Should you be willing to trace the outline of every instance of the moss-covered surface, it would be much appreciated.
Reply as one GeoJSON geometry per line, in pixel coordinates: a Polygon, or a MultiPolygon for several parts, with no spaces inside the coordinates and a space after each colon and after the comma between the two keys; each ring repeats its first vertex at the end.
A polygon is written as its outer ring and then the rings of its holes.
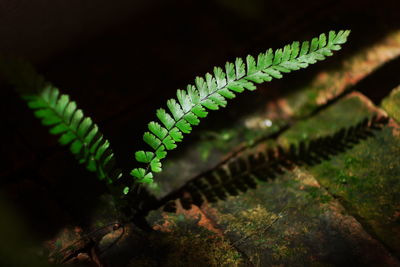
{"type": "MultiPolygon", "coordinates": [[[[355,216],[370,234],[385,244],[390,251],[394,251],[396,255],[400,255],[400,226],[399,222],[400,202],[400,181],[399,177],[400,171],[399,159],[400,153],[399,126],[392,120],[383,130],[375,132],[375,136],[361,142],[352,148],[329,160],[324,161],[309,170],[316,180],[346,207],[347,212],[355,216]]],[[[312,137],[333,133],[344,127],[349,127],[366,117],[370,117],[378,112],[366,98],[353,94],[314,117],[300,123],[280,137],[279,141],[285,143],[300,140],[305,136],[312,137]]]]}
{"type": "Polygon", "coordinates": [[[366,118],[371,118],[377,111],[370,108],[373,106],[367,98],[357,93],[351,93],[350,95],[346,96],[344,100],[338,102],[312,117],[311,119],[301,121],[296,124],[288,131],[281,135],[278,141],[281,145],[286,145],[325,136],[332,134],[341,129],[353,126],[366,118]]]}
{"type": "Polygon", "coordinates": [[[399,122],[400,122],[400,86],[399,86],[392,91],[390,95],[385,98],[382,102],[382,106],[385,111],[393,118],[399,122]]]}
{"type": "Polygon", "coordinates": [[[251,263],[256,266],[338,266],[347,264],[373,266],[381,263],[389,265],[396,264],[396,260],[383,248],[381,244],[372,238],[354,218],[348,215],[341,205],[329,195],[307,171],[297,169],[280,177],[273,182],[260,184],[256,190],[249,191],[242,195],[234,197],[229,197],[226,201],[202,206],[203,211],[221,228],[223,232],[236,247],[246,255],[251,263]],[[373,253],[362,255],[366,251],[373,251],[373,253]]]}
{"type": "MultiPolygon", "coordinates": [[[[375,136],[361,141],[345,151],[313,167],[297,167],[269,182],[259,182],[257,188],[236,196],[229,196],[226,200],[213,203],[205,203],[199,208],[193,205],[190,210],[184,210],[177,201],[177,214],[171,214],[153,211],[148,218],[153,228],[165,234],[161,241],[152,240],[157,246],[161,244],[171,248],[171,257],[165,257],[167,264],[183,265],[194,262],[200,266],[206,265],[217,266],[351,266],[396,266],[400,264],[394,255],[398,249],[399,225],[399,172],[398,159],[400,155],[400,146],[399,131],[395,122],[391,121],[383,130],[374,131],[375,136]],[[175,263],[171,259],[179,259],[175,263]]],[[[367,98],[357,93],[352,93],[308,120],[301,121],[292,127],[278,138],[277,142],[285,146],[305,139],[322,137],[332,134],[343,128],[347,128],[375,114],[383,115],[367,98]]],[[[144,264],[140,258],[131,261],[136,264],[144,264]]],[[[263,143],[260,149],[266,149],[263,143]]],[[[270,141],[269,146],[275,143],[270,141]]]]}
{"type": "Polygon", "coordinates": [[[399,161],[400,155],[400,139],[393,136],[393,130],[389,127],[378,133],[375,138],[367,140],[344,154],[329,161],[324,162],[311,170],[315,176],[328,191],[340,200],[347,209],[349,213],[355,215],[363,224],[367,231],[387,245],[389,249],[395,251],[398,256],[400,255],[400,181],[399,177],[400,171],[399,161]]]}

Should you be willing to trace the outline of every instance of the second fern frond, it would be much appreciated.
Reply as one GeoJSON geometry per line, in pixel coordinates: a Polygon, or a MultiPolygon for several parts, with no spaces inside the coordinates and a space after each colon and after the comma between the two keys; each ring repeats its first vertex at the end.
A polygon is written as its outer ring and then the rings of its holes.
{"type": "Polygon", "coordinates": [[[56,135],[60,135],[59,142],[62,145],[69,145],[71,153],[74,154],[80,163],[85,163],[88,170],[96,173],[100,180],[104,179],[110,184],[122,176],[121,171],[115,168],[115,159],[109,143],[100,132],[98,126],[94,123],[90,117],[85,117],[81,109],[78,109],[76,103],[70,100],[69,96],[65,94],[60,94],[59,90],[51,85],[47,85],[42,91],[37,94],[22,95],[23,99],[27,101],[29,107],[35,110],[35,116],[41,119],[43,125],[51,127],[50,133],[56,135]]]}
{"type": "Polygon", "coordinates": [[[90,117],[85,116],[82,110],[78,108],[76,102],[71,100],[67,94],[63,94],[54,86],[44,80],[43,77],[36,73],[32,66],[26,62],[10,58],[2,58],[0,61],[0,70],[10,84],[14,85],[21,96],[27,103],[30,109],[34,110],[34,115],[41,120],[42,124],[49,127],[51,134],[60,136],[59,141],[60,145],[69,145],[70,150],[81,164],[85,164],[88,170],[96,173],[100,180],[104,180],[110,185],[122,176],[122,171],[115,166],[115,158],[109,142],[102,134],[97,126],[90,117]]]}

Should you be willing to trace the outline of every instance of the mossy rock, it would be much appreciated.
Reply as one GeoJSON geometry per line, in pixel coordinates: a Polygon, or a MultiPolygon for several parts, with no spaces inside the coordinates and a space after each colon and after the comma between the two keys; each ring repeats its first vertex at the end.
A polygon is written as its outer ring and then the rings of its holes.
{"type": "MultiPolygon", "coordinates": [[[[371,210],[380,212],[387,211],[389,216],[399,202],[394,193],[398,188],[396,182],[390,177],[370,181],[377,188],[369,188],[366,183],[361,187],[352,188],[343,183],[352,183],[353,175],[347,172],[349,167],[362,172],[367,171],[359,166],[369,166],[370,156],[362,157],[353,153],[365,150],[368,145],[377,152],[366,150],[366,154],[371,156],[390,146],[395,154],[399,139],[393,135],[393,121],[383,129],[374,131],[375,136],[354,144],[344,152],[324,161],[320,164],[313,167],[303,166],[288,170],[269,182],[258,181],[257,187],[236,196],[229,196],[223,201],[205,202],[199,207],[192,205],[186,211],[182,206],[180,201],[175,201],[177,208],[176,214],[170,214],[159,211],[153,211],[148,219],[155,229],[163,231],[169,235],[164,241],[172,247],[183,245],[187,236],[193,238],[197,248],[207,252],[201,258],[202,262],[217,266],[236,265],[272,266],[276,265],[293,266],[328,266],[332,265],[395,266],[400,264],[391,253],[396,245],[395,240],[387,235],[395,236],[396,227],[387,221],[388,217],[377,218],[365,216],[359,207],[367,196],[366,189],[375,191],[371,200],[367,202],[371,210]],[[392,227],[379,235],[371,230],[375,225],[392,227]],[[386,200],[386,210],[382,209],[382,203],[373,198],[379,195],[386,200]],[[352,195],[355,206],[348,206],[347,195],[352,195]],[[224,247],[227,251],[223,258],[216,246],[224,247]],[[339,184],[337,188],[328,186],[330,179],[339,184]],[[329,172],[333,168],[338,168],[339,174],[329,172]],[[378,149],[376,144],[381,144],[384,148],[378,149]],[[389,182],[394,188],[388,189],[389,182]],[[202,246],[207,243],[212,248],[202,246]],[[350,194],[345,188],[351,188],[350,194]]],[[[278,138],[277,142],[270,141],[246,152],[250,154],[278,144],[285,146],[305,140],[331,135],[341,129],[353,126],[364,119],[383,114],[380,110],[373,106],[369,100],[360,94],[352,93],[322,111],[310,119],[299,122],[278,138]]],[[[196,261],[200,252],[195,248],[185,244],[186,250],[177,249],[186,262],[196,261]]],[[[395,161],[388,153],[383,161],[395,161]]],[[[400,173],[394,168],[393,173],[400,173]]]]}
{"type": "MultiPolygon", "coordinates": [[[[363,140],[344,152],[309,169],[310,172],[323,187],[346,208],[347,212],[355,217],[363,226],[369,234],[384,244],[388,250],[394,252],[398,257],[400,253],[400,226],[399,222],[400,188],[400,182],[399,178],[400,170],[399,160],[400,156],[400,127],[391,119],[388,125],[379,131],[375,131],[373,137],[363,140]]],[[[375,114],[385,114],[378,109],[366,98],[357,94],[352,94],[321,113],[308,120],[300,122],[281,137],[279,141],[285,144],[295,142],[305,137],[313,138],[335,132],[344,127],[349,127],[366,117],[371,117],[375,114]]]]}

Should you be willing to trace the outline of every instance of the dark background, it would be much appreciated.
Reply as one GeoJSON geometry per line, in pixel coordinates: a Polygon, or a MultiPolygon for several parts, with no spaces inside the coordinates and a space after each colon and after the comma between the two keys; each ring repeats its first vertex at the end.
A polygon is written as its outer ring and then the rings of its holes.
{"type": "MultiPolygon", "coordinates": [[[[154,118],[156,108],[163,106],[169,97],[173,97],[177,88],[183,88],[197,76],[212,70],[212,66],[223,66],[227,60],[232,61],[238,56],[255,55],[271,47],[277,48],[296,40],[305,40],[331,30],[352,29],[349,45],[336,58],[344,57],[365,46],[373,43],[390,31],[399,29],[400,1],[355,1],[351,0],[321,1],[264,1],[260,0],[236,1],[224,0],[148,1],[62,0],[58,1],[42,0],[0,0],[0,53],[17,55],[31,61],[40,73],[74,99],[85,112],[97,122],[105,135],[109,139],[121,165],[129,170],[134,165],[134,150],[142,145],[141,136],[146,127],[146,123],[154,118]]],[[[64,148],[57,146],[57,137],[49,136],[46,128],[42,127],[11,87],[2,83],[0,92],[2,117],[0,161],[0,195],[22,219],[29,230],[42,240],[52,237],[64,224],[75,223],[84,225],[97,198],[106,188],[91,174],[87,173],[64,148]]],[[[264,103],[267,96],[269,100],[291,89],[283,86],[281,81],[274,81],[253,96],[245,96],[240,100],[234,100],[229,109],[246,112],[243,105],[253,106],[254,101],[264,103]]],[[[291,85],[307,82],[319,67],[315,67],[289,75],[283,83],[291,85]]],[[[223,115],[210,115],[210,122],[206,122],[200,127],[207,127],[227,116],[233,116],[237,113],[220,113],[223,115]]],[[[330,59],[318,66],[333,67],[336,60],[330,59]]]]}

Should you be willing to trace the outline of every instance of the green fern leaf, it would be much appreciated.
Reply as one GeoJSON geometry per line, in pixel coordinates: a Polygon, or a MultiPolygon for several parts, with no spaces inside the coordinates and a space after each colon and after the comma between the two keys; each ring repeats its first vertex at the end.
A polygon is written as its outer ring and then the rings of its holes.
{"type": "Polygon", "coordinates": [[[200,99],[205,99],[208,94],[208,89],[205,81],[204,78],[200,77],[196,77],[195,82],[196,87],[199,93],[200,99]]]}
{"type": "Polygon", "coordinates": [[[218,91],[219,94],[226,98],[231,99],[235,98],[236,96],[236,95],[226,88],[222,88],[222,89],[218,91]]]}
{"type": "Polygon", "coordinates": [[[175,121],[180,119],[184,114],[184,113],[181,107],[176,101],[175,99],[171,99],[167,101],[167,105],[172,114],[175,121]]]}
{"type": "Polygon", "coordinates": [[[245,70],[245,65],[242,59],[240,58],[236,58],[235,64],[236,78],[238,80],[239,80],[243,77],[244,77],[246,73],[245,70]]]}
{"type": "Polygon", "coordinates": [[[214,77],[210,74],[208,73],[207,72],[205,76],[206,78],[206,82],[208,89],[208,94],[211,95],[216,91],[217,87],[216,81],[214,77]]]}
{"type": "Polygon", "coordinates": [[[274,53],[272,49],[268,49],[266,53],[266,64],[264,68],[262,69],[264,69],[272,65],[274,58],[274,53]]]}
{"type": "Polygon", "coordinates": [[[245,90],[243,86],[241,86],[241,84],[237,81],[233,81],[229,83],[228,84],[227,89],[231,90],[235,92],[240,93],[244,91],[245,90]]]}
{"type": "Polygon", "coordinates": [[[59,124],[50,129],[50,133],[54,135],[58,135],[67,131],[68,131],[68,126],[66,124],[62,123],[60,124],[59,124]]]}
{"type": "MultiPolygon", "coordinates": [[[[146,170],[142,168],[136,168],[131,171],[131,175],[137,178],[137,181],[140,183],[152,183],[153,181],[153,175],[151,172],[147,173],[146,174],[146,170]]],[[[125,192],[128,190],[124,189],[125,192]]]]}
{"type": "Polygon", "coordinates": [[[148,129],[156,136],[160,139],[162,139],[166,137],[168,133],[169,132],[158,123],[156,122],[150,122],[148,126],[148,129]]]}
{"type": "Polygon", "coordinates": [[[226,84],[225,74],[222,69],[223,68],[217,67],[214,68],[214,73],[218,88],[224,87],[226,84]]]}
{"type": "Polygon", "coordinates": [[[200,121],[196,115],[192,112],[188,112],[184,117],[184,119],[192,125],[197,125],[201,122],[200,121]]]}
{"type": "Polygon", "coordinates": [[[167,130],[169,130],[174,126],[175,122],[173,118],[163,109],[158,109],[156,114],[159,120],[163,123],[167,130]]]}
{"type": "Polygon", "coordinates": [[[208,114],[208,112],[201,106],[195,106],[192,108],[192,112],[200,118],[205,118],[208,114]]]}
{"type": "Polygon", "coordinates": [[[154,158],[154,154],[153,152],[143,151],[138,151],[135,153],[135,157],[138,162],[149,163],[150,163],[153,158],[154,158]]]}
{"type": "Polygon", "coordinates": [[[155,153],[157,158],[161,160],[162,159],[166,157],[167,153],[165,150],[165,147],[164,146],[160,146],[156,151],[155,153]]]}
{"type": "Polygon", "coordinates": [[[122,176],[121,171],[115,167],[115,161],[114,156],[108,142],[98,130],[97,126],[90,117],[85,117],[83,113],[71,99],[68,95],[60,93],[59,89],[44,81],[42,77],[36,73],[30,65],[25,62],[19,61],[12,59],[4,59],[0,64],[1,71],[9,82],[14,85],[21,96],[27,103],[28,107],[34,111],[34,115],[41,120],[42,124],[50,127],[50,133],[54,135],[59,135],[59,143],[62,145],[68,145],[72,154],[74,154],[79,162],[85,164],[87,169],[96,173],[100,179],[106,179],[109,184],[115,181],[122,176]]]}
{"type": "Polygon", "coordinates": [[[92,118],[87,117],[83,119],[83,120],[80,124],[78,128],[77,133],[79,137],[84,138],[87,134],[90,129],[94,126],[94,124],[91,119],[92,118]]]}
{"type": "MultiPolygon", "coordinates": [[[[245,62],[241,58],[237,58],[234,63],[226,62],[224,71],[221,67],[215,67],[212,76],[209,72],[204,77],[196,77],[193,85],[188,85],[186,90],[177,90],[177,100],[171,99],[166,102],[172,116],[163,109],[157,110],[157,117],[166,128],[161,127],[158,123],[151,123],[151,133],[145,133],[145,141],[156,151],[151,159],[146,157],[147,168],[135,168],[131,174],[140,182],[151,182],[154,176],[150,173],[161,171],[161,159],[167,155],[165,149],[170,150],[176,148],[176,142],[182,141],[184,133],[189,134],[192,130],[192,125],[198,125],[201,118],[207,117],[208,110],[216,110],[221,107],[225,107],[227,103],[226,99],[231,99],[235,97],[235,93],[240,93],[246,90],[256,90],[255,84],[270,81],[274,78],[279,79],[283,77],[283,73],[287,73],[304,68],[333,54],[332,52],[340,49],[342,44],[346,42],[350,31],[341,31],[337,32],[331,31],[328,35],[322,34],[310,41],[300,43],[296,41],[277,50],[268,49],[265,53],[260,53],[257,57],[257,62],[253,56],[247,56],[245,62]]],[[[139,162],[144,162],[142,152],[139,162]]],[[[34,103],[40,106],[42,103],[34,103]]]]}
{"type": "Polygon", "coordinates": [[[319,49],[321,49],[325,47],[326,45],[326,35],[324,34],[320,34],[319,39],[319,49]]]}
{"type": "Polygon", "coordinates": [[[170,130],[169,134],[174,141],[177,142],[181,142],[183,138],[182,132],[180,132],[178,128],[174,127],[176,128],[171,129],[171,132],[170,130]]]}
{"type": "Polygon", "coordinates": [[[178,146],[175,144],[175,140],[170,136],[168,136],[162,140],[162,143],[166,146],[164,147],[168,150],[172,150],[176,148],[178,146]]]}
{"type": "Polygon", "coordinates": [[[201,104],[206,108],[212,110],[218,110],[219,108],[218,106],[212,99],[208,98],[204,100],[203,100],[201,104]]]}
{"type": "Polygon", "coordinates": [[[273,65],[277,65],[281,63],[282,55],[283,54],[282,49],[277,49],[275,52],[274,58],[272,64],[273,65]]]}
{"type": "Polygon", "coordinates": [[[291,46],[292,51],[290,56],[290,60],[294,60],[299,54],[300,50],[300,46],[298,41],[294,41],[292,44],[292,48],[291,46]]]}
{"type": "Polygon", "coordinates": [[[232,63],[228,62],[227,62],[225,66],[226,70],[226,72],[228,83],[229,83],[235,80],[236,78],[234,66],[232,63]]]}
{"type": "Polygon", "coordinates": [[[302,56],[306,55],[309,51],[309,43],[310,42],[307,41],[303,42],[301,48],[299,56],[301,57],[302,56]]]}
{"type": "Polygon", "coordinates": [[[70,151],[74,154],[76,154],[80,153],[83,147],[83,143],[79,140],[75,140],[71,145],[70,147],[70,151]]]}
{"type": "Polygon", "coordinates": [[[250,75],[254,73],[257,69],[256,67],[256,63],[254,57],[250,55],[249,54],[246,58],[247,68],[247,74],[250,75]]]}
{"type": "Polygon", "coordinates": [[[319,39],[317,38],[313,38],[311,42],[310,49],[309,53],[310,52],[313,52],[317,50],[319,45],[319,39]]]}
{"type": "Polygon", "coordinates": [[[192,129],[191,125],[187,122],[184,120],[183,119],[179,120],[176,124],[177,128],[183,132],[184,133],[190,133],[192,129]]]}
{"type": "Polygon", "coordinates": [[[178,90],[177,93],[177,98],[182,108],[184,113],[187,113],[191,109],[193,105],[189,96],[186,92],[187,91],[182,90],[178,90]]]}
{"type": "Polygon", "coordinates": [[[159,140],[155,135],[154,135],[148,132],[145,132],[143,136],[143,140],[150,146],[154,149],[156,150],[161,144],[160,138],[159,140]]]}
{"type": "Polygon", "coordinates": [[[187,91],[191,101],[194,104],[192,105],[197,105],[200,101],[200,96],[196,88],[192,85],[188,85],[187,87],[187,91]]]}
{"type": "Polygon", "coordinates": [[[283,50],[282,61],[283,62],[285,62],[289,60],[292,52],[291,49],[291,45],[286,45],[283,50]]]}
{"type": "Polygon", "coordinates": [[[227,102],[223,96],[219,94],[215,94],[213,95],[212,95],[208,98],[210,99],[217,105],[221,107],[226,107],[227,103],[227,102]]]}
{"type": "Polygon", "coordinates": [[[151,162],[150,164],[152,172],[161,172],[162,168],[161,170],[161,167],[162,166],[160,160],[158,158],[154,158],[151,162]]]}

